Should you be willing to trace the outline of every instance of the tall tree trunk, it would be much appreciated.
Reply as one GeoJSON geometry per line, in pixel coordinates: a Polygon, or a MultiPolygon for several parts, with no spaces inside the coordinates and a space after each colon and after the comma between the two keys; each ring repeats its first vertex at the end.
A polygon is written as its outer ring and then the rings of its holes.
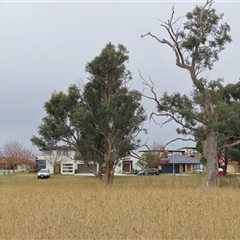
{"type": "Polygon", "coordinates": [[[215,186],[217,185],[218,173],[218,166],[217,147],[217,134],[213,131],[211,131],[208,135],[204,143],[203,147],[203,151],[204,155],[207,160],[206,171],[207,171],[206,174],[204,182],[205,187],[206,186],[215,186]]]}
{"type": "Polygon", "coordinates": [[[105,172],[102,178],[102,183],[106,186],[111,186],[113,182],[114,173],[113,166],[111,163],[107,163],[109,164],[106,164],[105,168],[105,172]]]}

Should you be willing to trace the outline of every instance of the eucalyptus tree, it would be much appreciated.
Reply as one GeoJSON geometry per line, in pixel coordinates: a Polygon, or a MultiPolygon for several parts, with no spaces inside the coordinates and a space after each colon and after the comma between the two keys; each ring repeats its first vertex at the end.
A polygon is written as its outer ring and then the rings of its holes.
{"type": "Polygon", "coordinates": [[[218,121],[215,126],[215,130],[218,131],[218,155],[224,162],[224,175],[226,175],[228,160],[232,160],[240,162],[240,144],[239,146],[240,140],[240,82],[233,84],[228,84],[224,87],[221,88],[218,92],[219,96],[223,101],[219,101],[218,110],[218,121]]]}
{"type": "Polygon", "coordinates": [[[115,166],[119,163],[120,159],[130,151],[138,148],[140,141],[137,137],[139,133],[143,130],[143,123],[146,119],[145,110],[141,104],[141,93],[135,90],[130,90],[128,85],[132,78],[131,72],[127,69],[126,65],[129,59],[127,48],[120,44],[116,48],[112,43],[108,43],[98,56],[86,64],[86,70],[89,74],[88,81],[86,84],[74,84],[69,87],[68,93],[58,92],[54,92],[49,100],[44,106],[47,116],[43,118],[43,122],[38,128],[39,137],[33,136],[31,140],[33,144],[42,147],[50,145],[55,145],[63,142],[76,151],[79,159],[82,160],[87,168],[106,185],[112,184],[115,166]],[[89,166],[93,162],[99,164],[99,169],[97,172],[89,166]]]}
{"type": "MultiPolygon", "coordinates": [[[[230,109],[221,95],[221,91],[224,87],[219,79],[210,81],[203,77],[203,73],[207,70],[212,70],[214,63],[219,60],[219,53],[224,49],[226,45],[232,41],[230,34],[230,27],[226,22],[222,22],[224,14],[218,14],[212,6],[213,0],[208,0],[203,6],[196,6],[191,12],[187,12],[183,25],[178,25],[178,19],[174,20],[174,8],[172,8],[172,13],[170,18],[167,22],[162,22],[161,26],[165,29],[169,39],[164,38],[160,38],[149,32],[141,37],[149,36],[173,50],[177,67],[184,69],[188,71],[193,85],[192,95],[188,96],[184,94],[174,93],[170,95],[165,92],[161,98],[158,98],[154,88],[153,82],[148,82],[141,76],[144,82],[151,90],[154,95],[147,97],[155,101],[159,112],[155,115],[169,117],[169,120],[173,120],[180,125],[176,132],[185,135],[193,135],[197,141],[201,141],[204,156],[207,160],[207,173],[204,182],[206,186],[212,186],[217,184],[218,152],[225,148],[226,144],[224,141],[223,146],[219,146],[219,123],[223,120],[218,113],[225,111],[224,107],[230,109]]],[[[237,114],[227,110],[229,115],[225,120],[225,124],[237,114]]],[[[239,143],[236,140],[231,146],[239,143]]],[[[229,137],[228,132],[225,138],[229,137]]]]}
{"type": "MultiPolygon", "coordinates": [[[[214,82],[213,87],[209,91],[215,100],[215,123],[212,125],[214,130],[217,134],[217,151],[218,159],[223,160],[224,164],[224,174],[225,176],[229,159],[240,162],[240,99],[240,82],[228,84],[224,87],[220,78],[219,80],[214,82]]],[[[195,136],[197,141],[197,147],[199,152],[203,153],[203,147],[202,143],[205,139],[203,128],[201,127],[195,132],[195,136]]],[[[205,157],[202,158],[203,162],[206,163],[205,157]]]]}

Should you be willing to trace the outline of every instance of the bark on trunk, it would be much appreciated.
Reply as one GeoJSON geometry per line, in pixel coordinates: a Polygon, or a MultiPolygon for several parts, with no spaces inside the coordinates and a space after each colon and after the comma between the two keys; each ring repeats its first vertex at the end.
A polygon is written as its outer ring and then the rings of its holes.
{"type": "Polygon", "coordinates": [[[215,186],[217,185],[218,173],[218,166],[217,147],[217,136],[215,132],[211,131],[208,135],[207,138],[204,143],[203,151],[204,155],[207,160],[206,170],[206,174],[204,182],[205,187],[206,186],[215,186]]]}
{"type": "Polygon", "coordinates": [[[111,186],[113,182],[114,173],[113,168],[111,165],[112,164],[109,164],[105,166],[105,172],[102,178],[102,181],[103,185],[107,186],[111,186]]]}

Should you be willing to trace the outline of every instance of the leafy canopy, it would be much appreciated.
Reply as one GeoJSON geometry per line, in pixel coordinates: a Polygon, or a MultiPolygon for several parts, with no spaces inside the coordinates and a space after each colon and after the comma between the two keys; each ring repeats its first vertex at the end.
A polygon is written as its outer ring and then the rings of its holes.
{"type": "Polygon", "coordinates": [[[111,172],[121,158],[129,151],[138,148],[140,141],[137,137],[138,133],[143,130],[142,125],[146,118],[144,109],[141,104],[141,93],[135,90],[129,90],[128,83],[132,78],[131,72],[126,67],[129,58],[127,49],[122,44],[116,47],[112,44],[108,43],[98,56],[86,64],[86,70],[89,74],[88,81],[85,85],[81,82],[69,86],[67,93],[61,92],[54,92],[49,101],[43,105],[47,114],[42,123],[38,128],[39,137],[34,136],[30,139],[34,145],[41,147],[53,146],[62,142],[69,146],[77,152],[79,159],[83,161],[86,166],[90,168],[90,162],[97,162],[99,165],[99,173],[94,173],[98,176],[101,175],[103,166],[108,167],[111,172]]]}

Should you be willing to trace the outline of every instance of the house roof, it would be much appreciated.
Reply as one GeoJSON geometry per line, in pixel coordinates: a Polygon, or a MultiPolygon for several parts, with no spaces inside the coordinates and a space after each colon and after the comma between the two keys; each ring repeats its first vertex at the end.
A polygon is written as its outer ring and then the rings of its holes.
{"type": "Polygon", "coordinates": [[[196,150],[196,147],[183,147],[181,148],[176,149],[178,150],[185,149],[189,149],[196,150]]]}
{"type": "Polygon", "coordinates": [[[72,148],[68,146],[64,145],[60,145],[62,146],[51,146],[43,148],[38,149],[41,151],[48,150],[72,150],[72,148]]]}
{"type": "Polygon", "coordinates": [[[165,151],[172,152],[180,152],[184,153],[186,151],[182,150],[178,150],[166,149],[164,150],[143,150],[139,151],[140,153],[151,152],[161,152],[165,151]]]}
{"type": "Polygon", "coordinates": [[[184,156],[177,154],[172,154],[174,155],[169,155],[168,157],[169,161],[170,159],[169,164],[173,164],[174,161],[174,164],[201,164],[200,160],[196,158],[192,157],[184,156]]]}
{"type": "Polygon", "coordinates": [[[8,163],[6,159],[4,158],[0,158],[0,164],[7,164],[8,163]]]}
{"type": "Polygon", "coordinates": [[[138,152],[163,152],[163,150],[141,150],[138,152]]]}
{"type": "MultiPolygon", "coordinates": [[[[33,165],[36,163],[32,160],[25,159],[23,160],[19,159],[15,159],[14,162],[14,164],[24,164],[33,165]]],[[[5,164],[9,164],[9,161],[5,158],[0,158],[0,164],[4,165],[5,164]]]]}

